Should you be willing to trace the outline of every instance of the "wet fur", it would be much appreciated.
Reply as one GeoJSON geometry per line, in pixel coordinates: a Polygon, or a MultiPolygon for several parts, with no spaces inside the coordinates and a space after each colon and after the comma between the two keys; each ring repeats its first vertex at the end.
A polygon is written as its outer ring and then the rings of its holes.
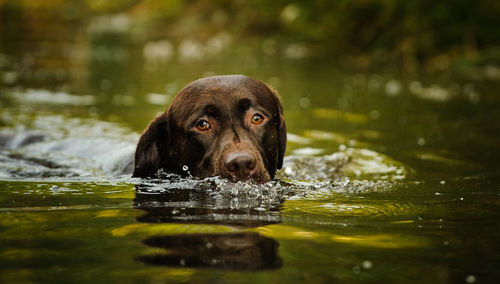
{"type": "Polygon", "coordinates": [[[142,135],[136,149],[134,177],[154,177],[160,169],[169,172],[184,174],[183,166],[187,165],[191,174],[198,177],[223,176],[234,181],[243,179],[227,171],[224,165],[225,157],[236,151],[243,151],[255,156],[257,167],[250,177],[258,182],[264,182],[274,178],[275,171],[282,167],[286,143],[286,128],[281,104],[278,95],[263,83],[257,80],[241,75],[209,77],[192,82],[178,93],[167,110],[151,122],[142,135]],[[209,133],[202,133],[194,129],[195,123],[202,117],[209,117],[214,130],[209,133]],[[265,119],[262,126],[252,126],[249,119],[254,113],[262,113],[265,119]]]}

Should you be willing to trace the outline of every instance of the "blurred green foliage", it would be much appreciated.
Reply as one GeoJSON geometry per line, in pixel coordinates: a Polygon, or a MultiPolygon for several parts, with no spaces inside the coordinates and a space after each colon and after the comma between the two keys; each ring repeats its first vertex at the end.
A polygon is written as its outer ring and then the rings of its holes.
{"type": "MultiPolygon", "coordinates": [[[[292,57],[328,57],[341,59],[348,65],[365,67],[373,65],[397,63],[411,69],[424,62],[431,70],[447,68],[453,61],[470,64],[485,63],[500,62],[500,2],[493,0],[474,1],[470,0],[445,1],[351,0],[328,1],[324,0],[311,1],[299,0],[240,0],[236,1],[170,0],[165,1],[147,0],[54,0],[50,1],[28,0],[2,0],[0,4],[0,12],[3,19],[15,11],[27,12],[28,17],[59,17],[64,20],[88,21],[92,18],[104,15],[125,14],[130,18],[130,29],[135,40],[142,42],[165,38],[177,43],[187,38],[206,39],[220,32],[229,33],[234,42],[242,43],[264,41],[263,50],[270,46],[285,46],[298,43],[289,50],[292,57]]],[[[0,32],[5,33],[4,28],[0,27],[0,32]]]]}

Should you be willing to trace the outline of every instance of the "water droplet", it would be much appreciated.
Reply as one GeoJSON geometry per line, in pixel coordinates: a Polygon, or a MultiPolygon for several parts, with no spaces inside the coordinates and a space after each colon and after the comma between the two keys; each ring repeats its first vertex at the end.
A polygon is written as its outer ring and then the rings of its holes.
{"type": "Polygon", "coordinates": [[[371,261],[367,260],[366,260],[362,262],[362,267],[365,269],[371,269],[373,267],[373,263],[371,261]]]}
{"type": "Polygon", "coordinates": [[[426,142],[425,138],[421,137],[419,138],[418,138],[417,143],[419,146],[423,146],[427,143],[426,142]]]}
{"type": "Polygon", "coordinates": [[[303,98],[300,98],[299,102],[299,106],[303,108],[307,108],[309,107],[311,103],[310,104],[310,99],[306,97],[301,97],[303,98]]]}
{"type": "Polygon", "coordinates": [[[360,271],[360,267],[356,266],[352,268],[352,271],[356,274],[358,274],[360,271]]]}
{"type": "Polygon", "coordinates": [[[440,183],[442,185],[443,185],[447,182],[445,180],[441,180],[440,183]]]}
{"type": "Polygon", "coordinates": [[[50,190],[54,193],[59,193],[61,190],[61,188],[55,185],[51,187],[50,190]]]}
{"type": "Polygon", "coordinates": [[[182,167],[183,171],[188,171],[189,167],[187,165],[183,165],[182,167]]]}
{"type": "Polygon", "coordinates": [[[437,196],[441,195],[441,193],[437,192],[435,192],[436,197],[437,196]]]}
{"type": "Polygon", "coordinates": [[[385,85],[385,91],[388,96],[395,97],[399,95],[402,90],[402,85],[399,81],[395,80],[389,80],[385,85]]]}
{"type": "Polygon", "coordinates": [[[473,275],[468,275],[465,280],[466,280],[467,283],[475,283],[476,281],[476,277],[473,275]]]}

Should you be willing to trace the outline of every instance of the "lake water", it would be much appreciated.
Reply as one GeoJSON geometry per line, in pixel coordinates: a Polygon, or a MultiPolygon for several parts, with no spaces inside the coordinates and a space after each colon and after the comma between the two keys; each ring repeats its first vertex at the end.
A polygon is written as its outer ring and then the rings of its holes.
{"type": "Polygon", "coordinates": [[[131,39],[135,35],[108,27],[99,21],[87,25],[42,17],[3,29],[0,58],[0,282],[154,283],[161,282],[219,283],[376,283],[492,283],[500,280],[500,97],[500,68],[493,66],[437,74],[407,73],[397,69],[356,72],[339,68],[338,62],[310,57],[272,55],[268,43],[224,46],[228,35],[219,35],[211,49],[185,44],[174,50],[168,41],[152,40],[141,46],[131,39]],[[125,175],[140,133],[154,116],[165,109],[175,93],[192,80],[211,74],[245,74],[262,80],[280,92],[285,112],[289,139],[284,167],[277,175],[279,180],[260,185],[249,182],[231,183],[218,177],[201,180],[166,174],[162,180],[141,180],[125,175]]]}

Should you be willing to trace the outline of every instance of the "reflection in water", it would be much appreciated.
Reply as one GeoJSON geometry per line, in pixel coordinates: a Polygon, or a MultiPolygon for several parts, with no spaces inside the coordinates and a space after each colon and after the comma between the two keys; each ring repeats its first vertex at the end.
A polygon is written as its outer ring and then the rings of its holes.
{"type": "Polygon", "coordinates": [[[246,232],[240,233],[218,234],[194,234],[152,237],[144,240],[145,245],[166,249],[168,253],[143,256],[137,257],[136,259],[147,264],[188,267],[195,268],[203,267],[236,270],[255,270],[280,268],[282,263],[278,253],[279,244],[276,240],[262,236],[256,233],[246,232]]]}
{"type": "Polygon", "coordinates": [[[136,186],[137,192],[134,201],[134,206],[145,211],[146,214],[136,219],[140,222],[164,223],[183,222],[213,224],[221,224],[246,228],[278,223],[280,222],[280,217],[278,209],[275,204],[265,204],[257,199],[247,198],[245,191],[233,196],[227,196],[214,195],[201,189],[170,189],[160,194],[151,194],[148,190],[149,186],[141,185],[136,186]]]}
{"type": "MultiPolygon", "coordinates": [[[[169,188],[166,186],[162,192],[158,194],[158,185],[136,185],[136,196],[134,200],[134,207],[146,211],[145,215],[137,217],[137,221],[151,223],[195,223],[227,225],[242,228],[256,227],[280,222],[280,215],[277,207],[262,203],[255,199],[247,197],[245,191],[228,198],[223,196],[210,194],[210,191],[186,188],[182,189],[169,188]]],[[[136,260],[147,264],[189,267],[201,267],[234,270],[255,270],[280,268],[282,263],[278,253],[279,243],[275,240],[253,232],[239,232],[235,233],[201,234],[186,234],[155,236],[146,238],[143,242],[148,246],[165,249],[166,253],[137,256],[136,260]]]]}

